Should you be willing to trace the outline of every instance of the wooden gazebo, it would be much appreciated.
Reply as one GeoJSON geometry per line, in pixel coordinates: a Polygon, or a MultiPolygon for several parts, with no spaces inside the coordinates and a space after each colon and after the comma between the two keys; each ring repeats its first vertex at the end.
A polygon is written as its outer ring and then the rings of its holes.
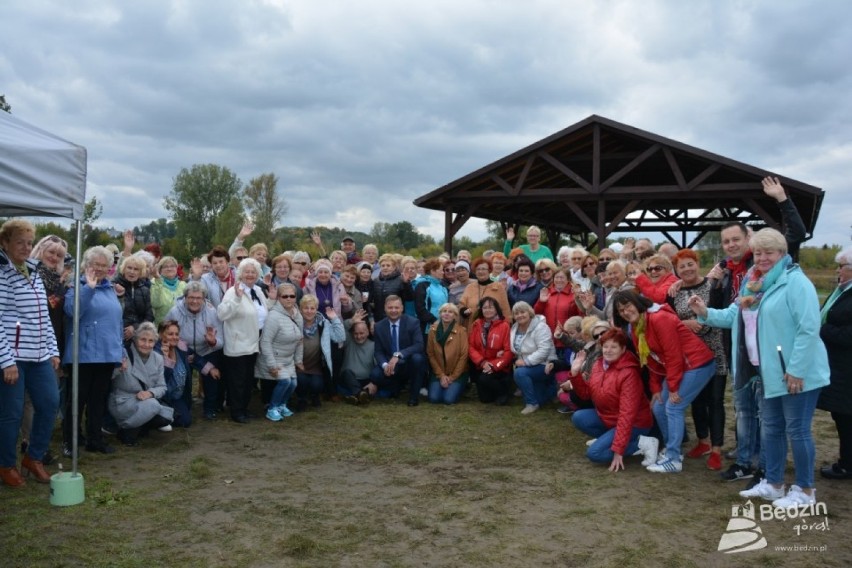
{"type": "Polygon", "coordinates": [[[732,221],[741,221],[757,227],[768,226],[779,228],[780,214],[773,200],[764,195],[760,181],[767,175],[778,176],[802,216],[809,238],[813,232],[824,195],[822,189],[648,132],[601,117],[593,115],[584,120],[462,177],[416,199],[414,205],[445,212],[445,249],[449,251],[453,237],[471,217],[500,221],[504,227],[535,224],[541,227],[553,247],[563,234],[591,249],[612,233],[660,232],[679,247],[694,246],[708,231],[718,231],[723,224],[732,221]],[[688,242],[688,233],[698,233],[688,242]]]}

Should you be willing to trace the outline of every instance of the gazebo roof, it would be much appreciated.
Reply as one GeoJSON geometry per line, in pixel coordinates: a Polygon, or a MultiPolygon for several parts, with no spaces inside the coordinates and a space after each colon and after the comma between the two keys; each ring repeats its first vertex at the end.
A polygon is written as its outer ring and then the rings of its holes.
{"type": "Polygon", "coordinates": [[[769,175],[778,176],[799,211],[810,239],[824,195],[822,189],[728,158],[592,114],[586,119],[447,184],[415,200],[417,206],[444,211],[448,214],[447,231],[450,239],[470,217],[477,217],[514,225],[538,224],[551,235],[560,233],[572,235],[588,245],[590,235],[602,239],[612,233],[662,232],[677,243],[671,233],[681,233],[684,247],[687,232],[699,232],[698,238],[730,221],[742,221],[753,225],[778,227],[782,218],[773,200],[764,195],[760,180],[769,175]]]}

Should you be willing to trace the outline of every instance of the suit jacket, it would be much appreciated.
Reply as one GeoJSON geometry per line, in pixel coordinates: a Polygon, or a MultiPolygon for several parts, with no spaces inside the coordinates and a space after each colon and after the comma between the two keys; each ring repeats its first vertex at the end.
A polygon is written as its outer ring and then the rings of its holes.
{"type": "MultiPolygon", "coordinates": [[[[424,335],[418,319],[404,314],[398,320],[399,325],[398,334],[399,349],[404,360],[416,353],[424,354],[424,335]]],[[[391,339],[390,321],[387,317],[375,323],[374,335],[376,363],[381,366],[388,362],[393,356],[394,351],[391,339]]]]}

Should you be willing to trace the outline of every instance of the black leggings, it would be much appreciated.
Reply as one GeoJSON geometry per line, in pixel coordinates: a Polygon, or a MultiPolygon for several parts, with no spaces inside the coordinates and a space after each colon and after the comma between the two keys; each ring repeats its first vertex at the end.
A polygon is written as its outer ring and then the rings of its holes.
{"type": "Polygon", "coordinates": [[[691,405],[692,412],[697,438],[704,439],[711,437],[711,446],[720,447],[724,444],[724,437],[725,415],[724,400],[727,376],[716,374],[707,384],[691,405]]]}

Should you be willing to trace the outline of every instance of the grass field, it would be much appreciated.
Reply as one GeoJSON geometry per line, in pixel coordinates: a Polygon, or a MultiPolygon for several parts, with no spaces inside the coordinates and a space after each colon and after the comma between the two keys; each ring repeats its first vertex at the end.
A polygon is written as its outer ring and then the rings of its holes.
{"type": "MultiPolygon", "coordinates": [[[[519,399],[510,407],[486,406],[470,398],[453,407],[424,405],[414,408],[379,400],[364,409],[331,402],[278,424],[259,419],[246,426],[220,420],[169,433],[155,432],[137,448],[121,448],[112,456],[83,453],[79,466],[86,479],[87,499],[82,505],[58,509],[49,504],[47,487],[31,482],[19,489],[0,488],[1,566],[102,566],[106,567],[195,566],[696,566],[848,566],[852,559],[852,545],[845,537],[852,523],[848,484],[818,480],[819,499],[827,503],[830,531],[795,533],[797,522],[776,520],[759,523],[769,545],[762,550],[729,555],[716,551],[742,483],[724,483],[699,460],[688,460],[681,475],[648,474],[639,464],[640,457],[628,458],[626,471],[614,474],[584,459],[585,438],[573,429],[568,418],[547,407],[528,417],[521,416],[519,399]],[[828,546],[824,552],[806,554],[775,551],[775,545],[828,546]]],[[[837,441],[831,420],[820,412],[814,427],[818,442],[817,465],[834,460],[837,441]]]]}

